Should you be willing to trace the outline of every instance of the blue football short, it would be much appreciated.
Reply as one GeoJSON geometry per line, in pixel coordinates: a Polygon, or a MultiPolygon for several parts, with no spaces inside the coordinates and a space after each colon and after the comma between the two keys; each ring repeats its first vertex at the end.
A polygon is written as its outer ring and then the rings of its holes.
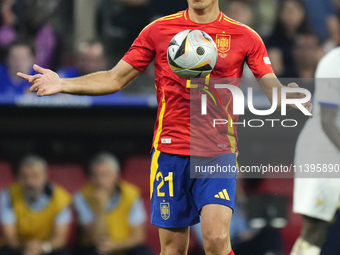
{"type": "Polygon", "coordinates": [[[192,178],[190,176],[190,162],[192,166],[194,160],[196,165],[205,165],[208,160],[210,165],[231,166],[237,167],[236,153],[227,153],[211,158],[198,158],[164,153],[154,149],[152,155],[150,178],[151,206],[152,208],[151,219],[151,223],[160,227],[167,228],[176,228],[190,226],[199,222],[199,215],[202,208],[208,204],[219,204],[234,208],[236,187],[236,174],[231,177],[225,178],[207,178],[192,178]]]}

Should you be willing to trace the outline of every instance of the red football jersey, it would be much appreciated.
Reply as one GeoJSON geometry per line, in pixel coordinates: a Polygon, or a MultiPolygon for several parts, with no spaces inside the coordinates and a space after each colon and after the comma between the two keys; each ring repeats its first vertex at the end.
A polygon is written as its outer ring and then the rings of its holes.
{"type": "MultiPolygon", "coordinates": [[[[122,59],[140,71],[144,71],[154,58],[155,68],[155,82],[157,90],[157,98],[159,105],[157,118],[154,131],[153,146],[158,150],[166,153],[184,155],[213,157],[222,153],[237,152],[237,139],[236,125],[220,125],[214,129],[213,124],[213,119],[225,119],[237,122],[238,116],[233,114],[233,100],[231,92],[227,89],[217,89],[222,102],[216,109],[209,107],[209,104],[213,104],[212,99],[208,99],[208,114],[204,116],[197,116],[193,113],[190,120],[190,106],[193,107],[192,103],[193,95],[202,93],[202,89],[193,93],[189,80],[181,78],[172,72],[167,61],[167,49],[172,38],[181,31],[188,29],[199,29],[209,34],[215,41],[219,55],[216,65],[206,81],[213,78],[233,78],[237,79],[242,77],[245,61],[257,79],[268,73],[273,73],[271,65],[263,42],[257,33],[248,27],[229,18],[221,12],[217,20],[210,23],[200,24],[190,20],[186,10],[178,13],[158,19],[146,27],[136,39],[130,49],[122,59]]],[[[240,82],[234,82],[233,85],[240,87],[240,82]]]]}

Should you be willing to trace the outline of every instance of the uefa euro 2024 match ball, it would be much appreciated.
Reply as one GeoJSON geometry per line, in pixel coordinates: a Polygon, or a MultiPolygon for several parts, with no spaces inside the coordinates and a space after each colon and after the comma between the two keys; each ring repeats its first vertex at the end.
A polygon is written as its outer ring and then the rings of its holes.
{"type": "Polygon", "coordinates": [[[188,29],[180,32],[173,37],[168,47],[167,54],[168,62],[173,72],[179,76],[186,79],[193,78],[198,78],[207,76],[211,72],[215,66],[218,58],[218,53],[216,45],[212,38],[208,34],[203,31],[195,29],[193,30],[188,29]]]}

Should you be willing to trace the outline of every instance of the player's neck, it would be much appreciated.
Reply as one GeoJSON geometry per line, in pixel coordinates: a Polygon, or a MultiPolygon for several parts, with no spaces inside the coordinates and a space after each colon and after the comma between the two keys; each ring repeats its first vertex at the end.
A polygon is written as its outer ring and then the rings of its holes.
{"type": "Polygon", "coordinates": [[[198,23],[209,23],[215,21],[218,17],[220,13],[220,11],[218,5],[211,5],[204,9],[200,9],[188,8],[188,15],[191,21],[198,23]]]}

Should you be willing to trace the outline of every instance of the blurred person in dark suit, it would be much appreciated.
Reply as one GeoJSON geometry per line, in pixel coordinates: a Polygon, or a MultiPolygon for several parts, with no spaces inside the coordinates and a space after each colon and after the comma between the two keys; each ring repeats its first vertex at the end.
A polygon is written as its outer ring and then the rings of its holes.
{"type": "Polygon", "coordinates": [[[120,166],[116,157],[108,153],[100,153],[90,162],[90,171],[91,175],[90,182],[81,189],[74,197],[74,202],[81,228],[81,254],[85,255],[108,254],[113,254],[136,255],[141,254],[146,255],[153,254],[149,248],[144,245],[145,237],[145,230],[146,214],[139,189],[133,185],[124,181],[119,179],[120,166]]]}
{"type": "Polygon", "coordinates": [[[335,47],[340,45],[340,23],[338,14],[336,8],[335,4],[337,0],[333,2],[332,0],[305,0],[304,3],[306,7],[308,14],[310,18],[311,24],[318,38],[321,42],[325,51],[327,52],[335,47]]]}
{"type": "Polygon", "coordinates": [[[296,74],[295,76],[301,78],[314,78],[315,70],[316,72],[317,65],[323,56],[324,54],[319,38],[315,34],[309,33],[304,33],[306,34],[301,34],[296,37],[293,49],[293,54],[294,66],[296,74]]]}
{"type": "Polygon", "coordinates": [[[129,48],[140,32],[150,21],[152,13],[151,14],[150,0],[102,0],[99,4],[97,14],[97,30],[99,37],[103,42],[108,51],[110,58],[111,64],[116,64],[129,48]]]}
{"type": "Polygon", "coordinates": [[[71,220],[71,212],[69,206],[71,202],[71,197],[69,193],[62,188],[49,182],[47,176],[47,164],[45,160],[35,155],[28,155],[22,161],[19,167],[18,182],[5,189],[1,193],[0,202],[1,206],[0,217],[5,245],[0,251],[0,255],[39,255],[43,254],[56,255],[66,255],[68,252],[65,247],[68,235],[69,227],[71,220]]]}
{"type": "Polygon", "coordinates": [[[229,17],[248,26],[252,26],[254,15],[250,5],[245,1],[239,0],[231,0],[226,6],[225,8],[222,8],[222,12],[223,12],[229,17]]]}
{"type": "Polygon", "coordinates": [[[59,76],[65,78],[71,78],[80,76],[88,74],[94,72],[107,70],[108,66],[108,62],[106,56],[103,44],[99,41],[93,40],[89,40],[79,44],[76,55],[75,64],[74,66],[65,67],[61,68],[58,72],[59,76]]]}
{"type": "Polygon", "coordinates": [[[295,75],[293,61],[293,49],[295,41],[296,36],[302,33],[310,33],[311,29],[306,11],[303,2],[298,0],[284,0],[280,2],[278,9],[277,20],[274,27],[272,35],[266,40],[266,44],[268,51],[269,58],[271,59],[272,65],[275,72],[278,77],[292,77],[295,75]]]}

